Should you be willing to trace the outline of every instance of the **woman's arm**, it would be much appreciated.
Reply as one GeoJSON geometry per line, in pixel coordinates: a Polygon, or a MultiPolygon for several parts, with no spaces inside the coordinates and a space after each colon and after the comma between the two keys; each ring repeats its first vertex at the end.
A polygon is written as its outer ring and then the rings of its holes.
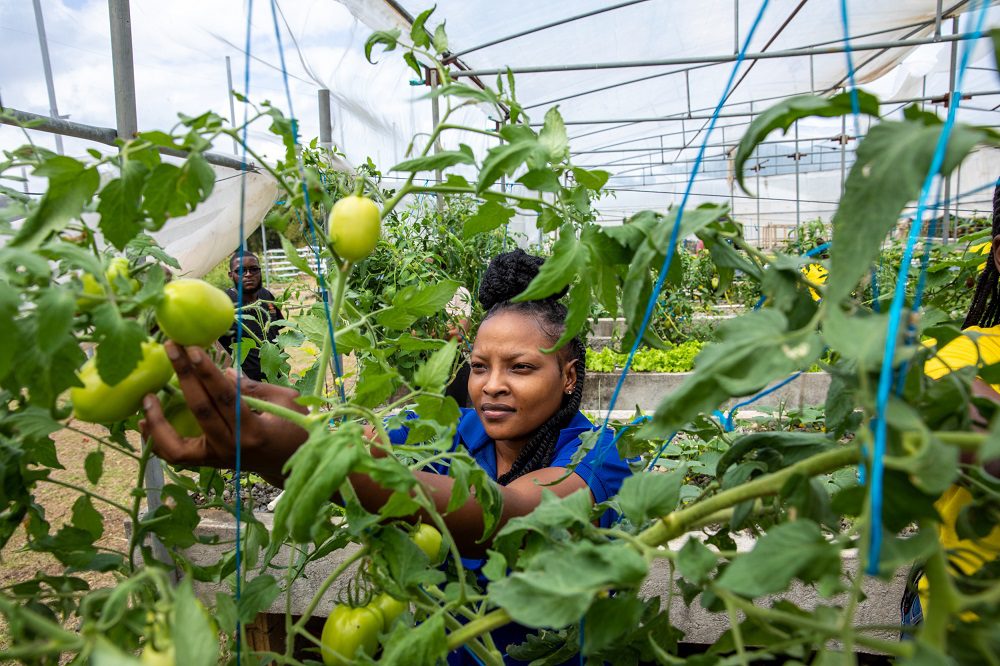
{"type": "MultiPolygon", "coordinates": [[[[186,349],[168,341],[165,346],[190,409],[201,425],[204,434],[194,438],[181,438],[165,418],[157,398],[151,394],[145,398],[146,419],[141,424],[144,435],[152,439],[154,452],[168,463],[229,468],[235,466],[235,408],[237,397],[234,369],[222,374],[203,350],[193,347],[186,349]]],[[[243,468],[256,472],[275,485],[283,485],[281,470],[288,459],[308,437],[307,432],[293,423],[271,414],[255,412],[241,401],[240,416],[240,436],[243,468]]],[[[444,519],[460,551],[465,555],[474,557],[483,554],[490,542],[476,543],[483,533],[482,510],[474,497],[448,515],[443,514],[452,496],[454,480],[450,477],[429,472],[416,472],[416,477],[444,519]]],[[[543,487],[562,497],[589,486],[576,473],[566,477],[564,468],[547,468],[530,473],[501,488],[502,510],[499,527],[514,517],[529,514],[541,501],[543,487]],[[561,479],[560,483],[549,486],[543,485],[561,479]]],[[[241,378],[239,393],[271,402],[304,414],[308,411],[294,401],[299,394],[294,390],[241,378]]],[[[377,512],[393,494],[363,474],[352,474],[350,479],[360,501],[370,511],[377,512]]],[[[411,519],[429,522],[429,516],[417,514],[411,519]]],[[[373,447],[372,455],[386,455],[384,451],[373,447]]]]}

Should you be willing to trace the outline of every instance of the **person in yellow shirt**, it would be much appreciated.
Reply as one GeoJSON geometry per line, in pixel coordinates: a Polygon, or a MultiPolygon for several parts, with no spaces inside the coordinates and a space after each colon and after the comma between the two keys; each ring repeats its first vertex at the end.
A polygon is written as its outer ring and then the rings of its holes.
{"type": "MultiPolygon", "coordinates": [[[[963,334],[950,341],[924,364],[924,373],[932,379],[938,379],[954,371],[971,366],[980,368],[1000,362],[1000,185],[995,189],[993,201],[992,236],[988,261],[984,263],[970,308],[963,325],[963,334]]],[[[961,511],[972,501],[972,495],[963,487],[953,484],[938,500],[935,505],[942,521],[939,527],[939,540],[948,553],[950,564],[964,575],[971,575],[1000,556],[1000,526],[996,526],[988,535],[979,539],[961,539],[955,527],[961,511]]],[[[922,609],[927,603],[927,580],[918,573],[911,579],[916,581],[916,595],[911,587],[904,596],[901,608],[904,625],[918,624],[922,618],[922,609]]],[[[1000,385],[990,385],[977,377],[972,386],[972,394],[1000,403],[1000,385]]],[[[1000,461],[985,461],[987,472],[1000,476],[1000,461]]],[[[986,428],[986,424],[976,411],[973,415],[978,428],[986,428]]],[[[969,621],[977,619],[973,613],[966,613],[962,619],[969,621]]]]}

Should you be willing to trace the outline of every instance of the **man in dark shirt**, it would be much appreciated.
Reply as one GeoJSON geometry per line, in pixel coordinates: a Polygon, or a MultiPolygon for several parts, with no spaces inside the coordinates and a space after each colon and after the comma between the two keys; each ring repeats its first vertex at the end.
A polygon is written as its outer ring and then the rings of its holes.
{"type": "MultiPolygon", "coordinates": [[[[243,310],[238,312],[238,319],[243,322],[242,346],[250,347],[242,364],[244,375],[256,381],[263,381],[259,347],[264,341],[275,342],[280,328],[272,323],[284,317],[274,302],[275,298],[271,292],[261,287],[261,270],[258,256],[248,252],[241,253],[237,252],[231,257],[229,275],[235,287],[226,291],[235,305],[239,299],[238,289],[241,282],[243,290],[243,310]]],[[[226,352],[234,353],[233,347],[237,341],[235,323],[228,333],[219,339],[226,352]]]]}

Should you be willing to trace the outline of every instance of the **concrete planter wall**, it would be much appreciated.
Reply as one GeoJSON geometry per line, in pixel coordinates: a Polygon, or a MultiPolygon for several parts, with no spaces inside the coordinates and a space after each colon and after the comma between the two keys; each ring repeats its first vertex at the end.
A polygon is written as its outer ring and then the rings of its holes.
{"type": "MultiPolygon", "coordinates": [[[[639,373],[631,372],[626,378],[616,405],[617,410],[632,410],[637,404],[643,411],[652,412],[664,397],[679,387],[692,373],[639,373]]],[[[782,404],[789,408],[800,408],[805,405],[824,404],[831,377],[826,372],[804,373],[791,382],[754,403],[755,406],[777,407],[782,404]]],[[[588,373],[582,401],[582,410],[606,410],[621,373],[616,373],[588,373]]],[[[727,409],[746,398],[736,398],[718,407],[727,409]]]]}

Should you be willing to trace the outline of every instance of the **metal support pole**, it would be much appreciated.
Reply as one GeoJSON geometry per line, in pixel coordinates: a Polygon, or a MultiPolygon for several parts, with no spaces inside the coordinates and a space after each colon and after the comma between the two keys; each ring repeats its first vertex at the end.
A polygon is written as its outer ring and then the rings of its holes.
{"type": "Polygon", "coordinates": [[[118,137],[124,141],[132,140],[138,132],[135,88],[129,0],[108,0],[109,11],[117,129],[118,137]]]}
{"type": "Polygon", "coordinates": [[[740,50],[739,27],[739,0],[733,0],[734,12],[734,49],[733,53],[738,55],[740,50]]]}
{"type": "MultiPolygon", "coordinates": [[[[41,53],[43,68],[46,84],[49,103],[49,115],[54,118],[60,118],[57,106],[53,77],[43,17],[40,0],[33,0],[37,31],[41,53]]],[[[59,134],[55,138],[56,151],[60,154],[64,153],[62,138],[59,134]]]]}
{"type": "MultiPolygon", "coordinates": [[[[435,96],[431,98],[432,110],[432,125],[436,129],[440,121],[439,97],[435,96]]],[[[433,91],[438,85],[438,73],[436,69],[430,68],[429,71],[430,84],[433,91]]],[[[444,202],[443,195],[437,192],[436,199],[438,213],[443,212],[444,202]]],[[[440,152],[441,146],[439,138],[436,137],[432,151],[436,154],[440,152]]],[[[435,172],[435,180],[438,185],[442,182],[442,171],[438,168],[435,172]]]]}
{"type": "Polygon", "coordinates": [[[935,15],[935,26],[934,35],[938,40],[941,36],[941,32],[942,10],[943,0],[937,0],[937,3],[935,15]]]}
{"type": "Polygon", "coordinates": [[[799,255],[803,252],[801,235],[800,230],[801,213],[800,208],[800,165],[799,163],[801,155],[799,149],[799,138],[798,121],[794,121],[794,126],[795,130],[794,137],[795,153],[794,157],[795,163],[795,203],[796,235],[799,255]]]}
{"type": "MultiPolygon", "coordinates": [[[[230,112],[230,118],[231,124],[235,129],[236,123],[235,108],[233,90],[233,84],[231,66],[231,61],[229,56],[225,56],[227,80],[227,97],[229,102],[230,112]]],[[[240,154],[239,143],[235,137],[233,137],[234,156],[240,154]]]]}
{"type": "MultiPolygon", "coordinates": [[[[945,214],[943,234],[943,242],[947,243],[951,240],[952,226],[950,207],[951,183],[951,177],[945,178],[944,191],[944,207],[945,214]]],[[[951,44],[949,80],[948,106],[955,103],[954,95],[955,91],[957,63],[958,45],[954,40],[951,44]]],[[[958,34],[959,26],[959,20],[956,15],[952,20],[952,34],[958,34]]]]}
{"type": "Polygon", "coordinates": [[[329,89],[319,89],[318,94],[319,124],[319,134],[320,146],[328,151],[333,149],[332,133],[331,98],[329,89]]]}

